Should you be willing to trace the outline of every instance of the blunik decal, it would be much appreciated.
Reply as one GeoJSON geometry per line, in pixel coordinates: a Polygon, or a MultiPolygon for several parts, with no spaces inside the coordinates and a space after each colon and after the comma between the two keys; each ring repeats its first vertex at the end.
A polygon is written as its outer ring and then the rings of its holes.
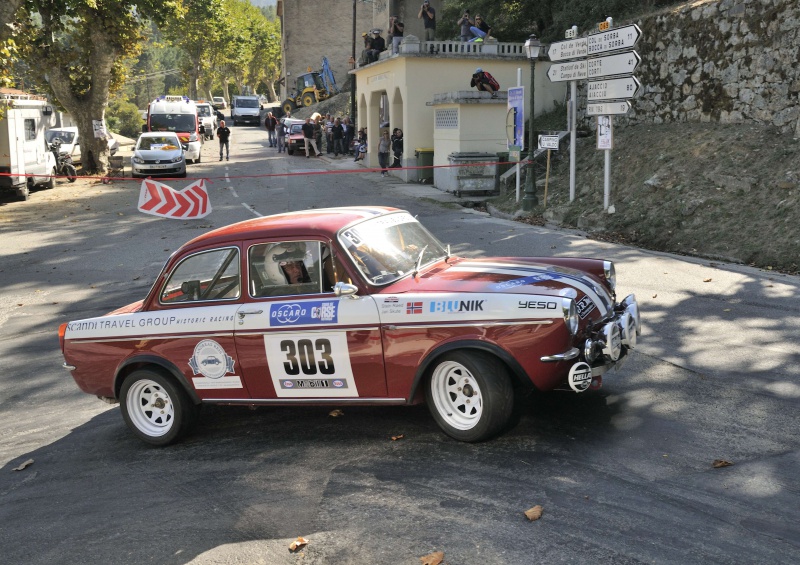
{"type": "Polygon", "coordinates": [[[203,340],[197,344],[189,363],[194,375],[203,375],[192,379],[196,389],[225,388],[243,388],[239,376],[224,376],[228,373],[234,373],[234,359],[226,353],[223,347],[213,340],[203,340]]]}
{"type": "Polygon", "coordinates": [[[306,302],[275,304],[270,304],[270,311],[269,322],[271,326],[313,325],[318,324],[334,324],[338,323],[338,301],[307,301],[306,302]]]}

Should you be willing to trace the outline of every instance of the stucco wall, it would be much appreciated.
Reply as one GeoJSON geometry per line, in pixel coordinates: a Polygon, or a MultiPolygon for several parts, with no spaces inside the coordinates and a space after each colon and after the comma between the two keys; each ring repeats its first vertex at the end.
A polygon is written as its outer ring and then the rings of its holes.
{"type": "MultiPolygon", "coordinates": [[[[800,2],[793,0],[701,0],[637,21],[644,35],[636,48],[643,60],[636,74],[644,88],[643,95],[633,101],[633,109],[627,118],[615,119],[619,123],[708,122],[737,123],[752,121],[777,127],[782,132],[800,136],[800,2]]],[[[586,110],[585,88],[581,88],[579,108],[586,110]]]]}

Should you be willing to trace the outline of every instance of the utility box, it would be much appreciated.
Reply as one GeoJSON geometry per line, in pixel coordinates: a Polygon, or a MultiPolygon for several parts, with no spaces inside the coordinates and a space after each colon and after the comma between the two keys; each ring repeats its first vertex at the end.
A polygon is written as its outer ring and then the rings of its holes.
{"type": "MultiPolygon", "coordinates": [[[[434,148],[417,148],[415,152],[417,159],[417,166],[422,167],[433,167],[434,161],[434,148]]],[[[418,180],[423,183],[430,183],[433,179],[433,168],[427,169],[418,169],[418,180]]]]}
{"type": "Polygon", "coordinates": [[[446,190],[453,192],[456,196],[469,195],[483,195],[497,193],[497,163],[498,157],[496,153],[476,152],[459,152],[448,155],[448,159],[450,164],[446,190]]]}

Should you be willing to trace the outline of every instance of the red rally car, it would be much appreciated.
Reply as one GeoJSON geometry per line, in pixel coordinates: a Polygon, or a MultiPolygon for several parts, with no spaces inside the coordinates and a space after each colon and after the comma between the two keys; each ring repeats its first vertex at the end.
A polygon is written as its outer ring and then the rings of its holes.
{"type": "Polygon", "coordinates": [[[82,391],[121,404],[123,419],[144,442],[166,446],[190,430],[202,404],[274,405],[303,404],[346,405],[399,405],[426,402],[439,426],[449,435],[461,441],[484,441],[508,427],[515,399],[534,390],[570,389],[579,392],[601,385],[602,375],[623,361],[640,333],[640,315],[634,295],[616,302],[614,265],[608,261],[584,258],[457,258],[406,211],[381,207],[351,207],[296,212],[249,220],[218,229],[189,241],[170,257],[146,298],[103,316],[62,324],[58,331],[66,366],[82,391]]]}

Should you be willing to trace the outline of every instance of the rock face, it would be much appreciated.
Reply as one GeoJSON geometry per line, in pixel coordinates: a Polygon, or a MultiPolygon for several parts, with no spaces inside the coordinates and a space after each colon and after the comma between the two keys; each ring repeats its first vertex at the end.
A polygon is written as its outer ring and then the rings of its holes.
{"type": "MultiPolygon", "coordinates": [[[[796,0],[698,0],[636,22],[644,33],[636,49],[643,60],[636,74],[643,86],[643,95],[632,101],[633,109],[626,117],[614,117],[617,124],[693,122],[741,123],[748,121],[776,127],[780,132],[800,137],[800,3],[796,0]]],[[[586,87],[584,82],[580,94],[579,109],[586,112],[586,87]]],[[[595,120],[584,115],[585,123],[593,128],[595,120]]]]}

